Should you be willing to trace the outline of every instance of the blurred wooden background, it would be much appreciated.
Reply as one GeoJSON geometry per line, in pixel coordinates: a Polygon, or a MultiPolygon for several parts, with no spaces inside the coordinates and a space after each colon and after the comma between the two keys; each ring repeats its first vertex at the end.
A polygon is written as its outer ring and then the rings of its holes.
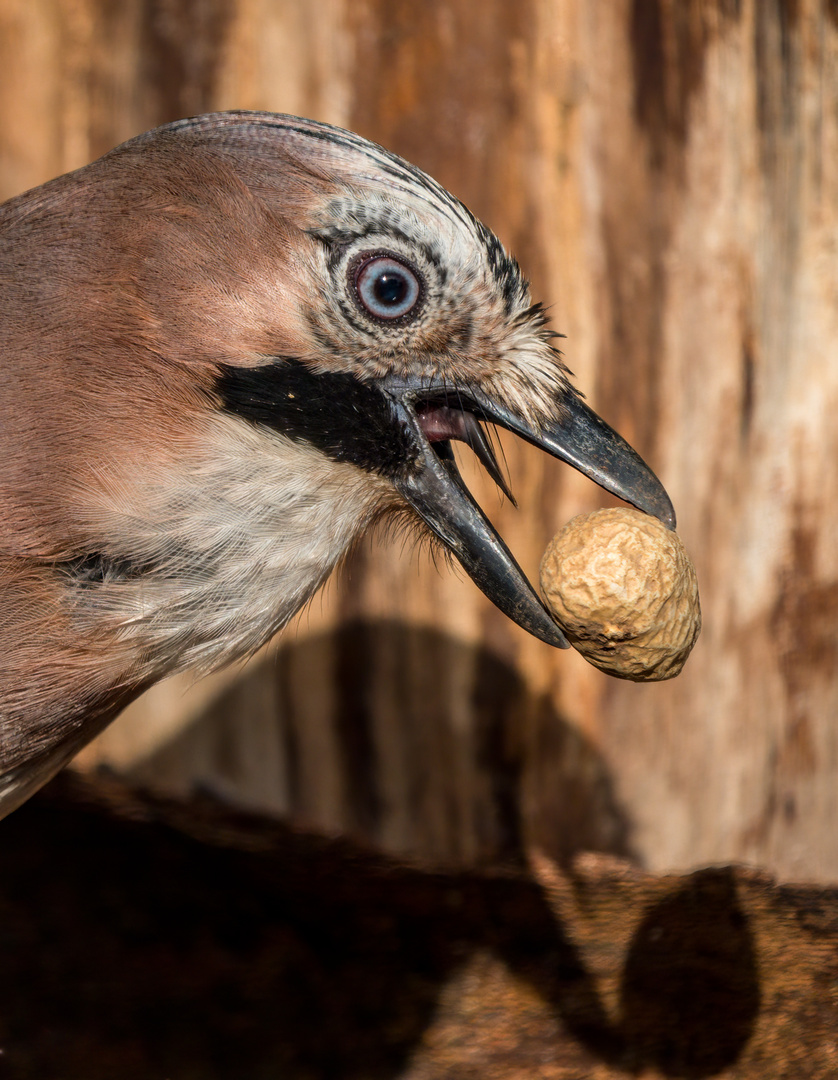
{"type": "MultiPolygon", "coordinates": [[[[496,231],[522,263],[566,339],[565,356],[592,405],[634,444],[659,473],[675,501],[681,534],[698,565],[704,632],[681,678],[655,687],[620,683],[530,638],[492,609],[470,582],[385,538],[373,537],[293,628],[247,668],[202,681],[172,680],[140,700],[78,760],[81,768],[106,763],[143,782],[184,794],[197,785],[329,830],[354,833],[386,848],[466,865],[516,857],[534,846],[563,861],[584,848],[631,856],[655,871],[737,859],[758,863],[786,878],[838,879],[838,2],[829,0],[433,0],[418,4],[348,0],[0,0],[0,193],[4,198],[82,164],[146,128],[185,115],[229,107],[293,112],[340,124],[383,143],[432,173],[496,231]]],[[[532,578],[549,537],[572,515],[608,501],[590,482],[513,439],[504,442],[520,511],[499,503],[491,484],[469,467],[470,484],[532,578]]]]}

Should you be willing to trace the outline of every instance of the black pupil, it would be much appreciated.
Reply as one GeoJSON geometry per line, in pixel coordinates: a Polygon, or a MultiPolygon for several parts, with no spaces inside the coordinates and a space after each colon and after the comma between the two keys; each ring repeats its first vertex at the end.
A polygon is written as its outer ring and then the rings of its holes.
{"type": "Polygon", "coordinates": [[[403,274],[390,269],[379,274],[375,280],[373,291],[376,299],[383,305],[394,306],[399,304],[405,299],[408,289],[408,284],[403,274]]]}

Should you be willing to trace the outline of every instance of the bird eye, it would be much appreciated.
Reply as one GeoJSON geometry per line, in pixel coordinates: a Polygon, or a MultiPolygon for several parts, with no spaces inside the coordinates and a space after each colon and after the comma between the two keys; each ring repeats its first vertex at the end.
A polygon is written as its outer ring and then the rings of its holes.
{"type": "Polygon", "coordinates": [[[391,321],[401,319],[415,311],[422,297],[422,283],[417,273],[393,256],[382,254],[362,257],[354,266],[354,287],[358,302],[367,313],[377,319],[391,321]]]}

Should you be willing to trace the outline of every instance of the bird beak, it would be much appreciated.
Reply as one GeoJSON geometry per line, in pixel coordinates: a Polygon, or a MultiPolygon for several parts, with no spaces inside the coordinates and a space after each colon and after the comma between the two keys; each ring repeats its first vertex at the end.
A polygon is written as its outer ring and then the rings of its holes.
{"type": "Polygon", "coordinates": [[[503,427],[581,471],[603,488],[662,521],[670,530],[676,526],[672,502],[658,479],[631,446],[571,391],[559,403],[560,418],[537,428],[477,389],[456,389],[439,381],[418,382],[392,377],[383,386],[397,420],[409,429],[419,450],[412,469],[395,482],[401,493],[436,536],[448,547],[483,593],[507,616],[537,638],[559,648],[568,648],[568,641],[513,557],[466,487],[457,469],[450,443],[453,438],[468,443],[503,491],[510,495],[480,421],[503,427]]]}

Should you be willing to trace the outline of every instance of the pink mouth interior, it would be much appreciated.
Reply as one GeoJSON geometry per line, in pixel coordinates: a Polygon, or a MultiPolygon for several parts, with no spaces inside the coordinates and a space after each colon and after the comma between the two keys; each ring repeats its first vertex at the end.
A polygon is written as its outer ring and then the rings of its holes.
{"type": "Polygon", "coordinates": [[[494,481],[513,505],[517,505],[508,483],[499,466],[494,448],[473,413],[459,410],[442,405],[427,403],[416,412],[417,420],[425,436],[431,444],[451,440],[458,440],[468,445],[494,481]]]}
{"type": "Polygon", "coordinates": [[[417,414],[417,419],[424,434],[431,443],[454,439],[467,442],[465,415],[461,411],[444,406],[427,405],[422,411],[417,414]]]}

